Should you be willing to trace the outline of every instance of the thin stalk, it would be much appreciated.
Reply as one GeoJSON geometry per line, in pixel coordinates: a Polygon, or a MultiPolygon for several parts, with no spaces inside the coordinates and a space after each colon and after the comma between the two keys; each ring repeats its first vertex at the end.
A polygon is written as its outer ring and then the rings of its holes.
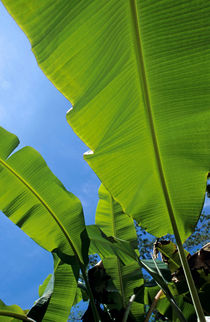
{"type": "Polygon", "coordinates": [[[134,294],[130,297],[129,302],[126,308],[123,318],[122,322],[126,322],[130,311],[131,306],[134,301],[136,297],[136,294],[134,294]]]}
{"type": "Polygon", "coordinates": [[[97,309],[95,303],[93,295],[88,278],[87,278],[85,269],[83,265],[81,264],[80,266],[82,274],[83,277],[86,285],[88,295],[89,295],[91,307],[92,309],[94,320],[96,322],[100,322],[101,320],[97,309]]]}
{"type": "Polygon", "coordinates": [[[144,287],[144,284],[143,284],[136,293],[137,294],[134,294],[130,297],[129,302],[126,308],[123,318],[122,322],[126,322],[130,311],[131,306],[135,299],[137,297],[144,287]]]}
{"type": "Polygon", "coordinates": [[[34,322],[36,321],[32,319],[27,317],[26,315],[25,317],[25,315],[12,312],[0,311],[0,316],[5,316],[12,317],[16,319],[22,320],[23,321],[34,322]]]}
{"type": "Polygon", "coordinates": [[[153,255],[152,253],[151,256],[154,263],[158,273],[166,284],[167,284],[167,282],[163,276],[157,264],[153,255]]]}
{"type": "Polygon", "coordinates": [[[198,295],[191,273],[188,263],[186,259],[183,246],[181,240],[177,225],[171,200],[169,194],[163,166],[161,156],[160,150],[159,143],[157,138],[153,112],[151,104],[149,91],[146,72],[145,67],[144,58],[140,28],[139,18],[139,14],[136,0],[130,0],[131,18],[133,23],[134,49],[135,49],[137,68],[138,72],[140,89],[143,94],[143,98],[145,105],[145,111],[150,129],[151,133],[151,138],[154,150],[154,156],[156,161],[157,171],[159,175],[160,182],[168,211],[169,216],[177,244],[179,254],[182,266],[192,299],[197,316],[200,322],[204,322],[206,321],[198,295]]]}
{"type": "Polygon", "coordinates": [[[156,306],[158,301],[163,293],[163,291],[162,290],[158,290],[160,291],[156,294],[154,299],[149,310],[147,314],[144,322],[149,322],[149,320],[156,306]]]}

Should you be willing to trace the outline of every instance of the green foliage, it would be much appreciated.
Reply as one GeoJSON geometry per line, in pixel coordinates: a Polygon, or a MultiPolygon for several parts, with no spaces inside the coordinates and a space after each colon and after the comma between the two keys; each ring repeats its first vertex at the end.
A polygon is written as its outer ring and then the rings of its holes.
{"type": "MultiPolygon", "coordinates": [[[[102,184],[99,190],[99,200],[96,212],[95,222],[103,231],[107,236],[111,236],[114,238],[127,241],[132,245],[134,249],[137,248],[137,236],[133,220],[124,213],[120,205],[113,198],[102,184]]],[[[126,309],[131,297],[134,293],[134,289],[140,287],[144,282],[139,264],[135,259],[125,265],[122,262],[118,256],[111,256],[110,255],[102,257],[103,263],[106,273],[110,276],[115,287],[118,292],[121,304],[118,308],[118,310],[126,309]]],[[[144,318],[144,306],[136,303],[133,303],[130,310],[130,315],[137,320],[140,321],[144,318]]]]}
{"type": "Polygon", "coordinates": [[[19,321],[19,319],[22,319],[24,321],[29,321],[29,319],[27,319],[26,313],[18,306],[17,305],[13,305],[7,306],[4,302],[0,300],[0,321],[3,322],[12,322],[19,321]]]}
{"type": "Polygon", "coordinates": [[[168,210],[171,206],[179,228],[179,232],[183,240],[192,233],[198,219],[202,205],[206,179],[209,168],[209,156],[208,147],[210,143],[209,132],[208,85],[209,79],[206,75],[208,60],[207,53],[208,43],[210,4],[181,1],[176,5],[169,3],[166,7],[164,2],[128,1],[121,3],[117,1],[90,1],[83,0],[78,3],[66,0],[58,1],[52,6],[50,0],[43,1],[21,0],[2,0],[6,7],[30,39],[38,64],[47,76],[74,106],[69,112],[67,118],[74,130],[93,151],[84,156],[101,180],[127,213],[132,216],[150,232],[157,236],[173,233],[168,210]]]}
{"type": "MultiPolygon", "coordinates": [[[[177,2],[136,0],[121,2],[117,0],[108,1],[30,0],[3,0],[4,4],[31,41],[33,51],[39,65],[46,75],[74,106],[67,114],[67,121],[92,151],[85,154],[85,158],[103,183],[99,192],[100,198],[96,214],[96,225],[85,227],[81,202],[70,193],[52,173],[38,152],[28,146],[14,153],[19,142],[16,136],[0,128],[0,209],[17,225],[40,245],[54,254],[55,263],[53,281],[48,277],[39,290],[40,298],[28,314],[38,321],[67,321],[71,306],[84,297],[82,290],[87,293],[91,302],[82,320],[115,320],[114,310],[123,321],[142,321],[145,316],[144,305],[151,305],[155,299],[155,291],[164,292],[156,305],[157,311],[175,322],[178,316],[181,321],[190,320],[196,311],[200,321],[204,320],[199,301],[186,259],[182,243],[193,232],[201,210],[209,164],[209,122],[210,118],[209,103],[210,99],[208,69],[210,62],[209,55],[210,3],[181,0],[177,2]],[[174,233],[179,252],[179,257],[172,243],[164,245],[159,242],[157,247],[167,258],[168,265],[148,259],[141,260],[137,248],[137,239],[133,218],[148,231],[158,237],[174,233]],[[188,291],[174,286],[171,281],[171,274],[167,280],[165,273],[180,271],[181,261],[194,302],[192,306],[188,291]],[[87,274],[88,255],[98,254],[102,260],[102,269],[95,265],[89,272],[89,280],[87,274]],[[145,268],[152,278],[150,286],[145,282],[140,268],[145,268]],[[111,296],[111,282],[116,299],[111,296]],[[91,284],[91,271],[95,273],[91,284]],[[83,277],[79,281],[79,271],[83,277]],[[103,311],[99,304],[105,305],[103,311]]],[[[205,296],[209,293],[208,281],[204,277],[203,272],[199,272],[202,282],[198,287],[206,310],[205,296]]],[[[140,247],[140,254],[147,258],[149,238],[140,247]]],[[[16,307],[8,308],[1,302],[0,316],[8,310],[20,310],[16,307]]]]}
{"type": "Polygon", "coordinates": [[[79,270],[87,261],[89,240],[86,231],[81,203],[74,195],[67,191],[58,179],[53,175],[40,155],[33,149],[29,147],[21,149],[10,156],[11,152],[17,147],[19,142],[16,136],[1,128],[0,130],[0,209],[17,225],[40,245],[49,251],[58,253],[65,260],[66,259],[69,265],[60,263],[56,265],[54,277],[55,281],[53,293],[48,307],[47,316],[50,314],[51,307],[56,307],[59,315],[59,309],[62,313],[59,317],[59,321],[66,321],[76,293],[79,270]],[[66,297],[66,301],[64,307],[60,308],[64,297],[66,297]],[[65,253],[65,257],[61,255],[65,253]]]}
{"type": "Polygon", "coordinates": [[[1,140],[0,151],[0,209],[6,215],[17,225],[41,246],[51,252],[57,249],[71,256],[75,256],[82,262],[87,262],[88,238],[86,232],[83,213],[81,203],[74,195],[67,191],[58,179],[52,173],[45,162],[37,151],[29,147],[25,147],[9,156],[19,144],[18,138],[0,127],[0,136],[1,140]]]}
{"type": "Polygon", "coordinates": [[[53,282],[54,279],[54,276],[51,274],[50,273],[44,281],[43,284],[39,286],[39,297],[43,296],[43,294],[47,291],[45,290],[50,291],[53,289],[54,280],[53,282]]]}
{"type": "MultiPolygon", "coordinates": [[[[180,258],[178,253],[177,246],[173,243],[170,241],[157,241],[154,245],[154,251],[157,257],[158,252],[160,252],[162,256],[163,261],[167,263],[169,268],[172,273],[176,271],[180,268],[181,264],[180,258]]],[[[189,254],[185,249],[185,256],[188,257],[189,255],[189,254]]]]}
{"type": "Polygon", "coordinates": [[[71,308],[74,303],[75,298],[77,289],[77,284],[79,273],[79,264],[77,263],[70,265],[63,263],[60,259],[55,262],[54,275],[54,286],[52,295],[48,306],[47,311],[42,321],[44,322],[56,320],[54,321],[67,321],[71,308]]]}

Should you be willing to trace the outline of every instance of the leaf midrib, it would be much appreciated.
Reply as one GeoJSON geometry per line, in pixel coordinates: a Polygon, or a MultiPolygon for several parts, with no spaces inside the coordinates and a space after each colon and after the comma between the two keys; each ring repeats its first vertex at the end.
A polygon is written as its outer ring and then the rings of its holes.
{"type": "Polygon", "coordinates": [[[78,260],[79,260],[79,257],[71,239],[68,233],[65,228],[60,221],[54,212],[50,207],[39,194],[25,179],[21,176],[11,167],[2,159],[0,157],[0,163],[11,173],[25,186],[29,189],[31,193],[35,196],[48,212],[55,221],[63,233],[78,260]]]}
{"type": "Polygon", "coordinates": [[[165,200],[172,226],[176,231],[176,223],[173,209],[171,200],[169,194],[164,172],[158,143],[155,126],[153,118],[153,114],[151,104],[147,78],[146,73],[143,53],[141,36],[140,33],[140,28],[138,16],[138,11],[136,3],[136,0],[130,0],[131,18],[133,24],[134,44],[136,59],[138,75],[139,78],[140,88],[143,93],[144,104],[145,106],[145,111],[147,116],[150,129],[151,135],[154,151],[155,159],[158,171],[159,177],[165,200]]]}

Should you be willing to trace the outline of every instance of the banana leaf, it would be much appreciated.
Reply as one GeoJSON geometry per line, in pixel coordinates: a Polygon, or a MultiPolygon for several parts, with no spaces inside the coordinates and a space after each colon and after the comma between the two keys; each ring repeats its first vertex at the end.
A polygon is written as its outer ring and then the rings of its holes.
{"type": "Polygon", "coordinates": [[[40,298],[36,301],[34,305],[30,310],[26,316],[38,322],[45,321],[50,321],[57,320],[62,322],[66,322],[68,319],[72,305],[73,305],[77,290],[77,283],[79,272],[79,266],[77,262],[75,262],[75,265],[71,265],[64,263],[59,259],[57,255],[53,254],[54,262],[54,271],[53,275],[49,275],[45,280],[43,284],[39,288],[39,294],[40,298]]]}
{"type": "Polygon", "coordinates": [[[13,322],[22,320],[23,321],[29,321],[33,322],[33,320],[28,318],[27,317],[26,313],[17,305],[11,305],[7,306],[1,299],[0,302],[0,322],[13,322]]]}
{"type": "Polygon", "coordinates": [[[44,322],[56,320],[55,321],[67,322],[69,316],[71,307],[74,303],[75,298],[77,289],[77,282],[79,275],[79,266],[77,262],[73,265],[69,265],[64,263],[59,260],[55,271],[54,280],[54,287],[52,295],[45,315],[42,321],[44,322]]]}
{"type": "MultiPolygon", "coordinates": [[[[171,304],[175,310],[181,321],[185,320],[170,291],[168,286],[168,282],[171,281],[171,274],[166,264],[159,261],[155,262],[152,260],[143,260],[133,261],[131,264],[123,265],[118,257],[107,257],[103,258],[103,263],[107,273],[112,279],[122,298],[123,306],[126,307],[132,295],[139,293],[139,291],[144,293],[148,289],[144,284],[144,280],[141,272],[140,267],[144,267],[154,279],[156,284],[157,284],[161,287],[168,298],[168,304],[171,304]]],[[[110,234],[114,237],[124,239],[130,242],[135,248],[137,245],[137,237],[136,232],[132,218],[127,218],[121,207],[112,197],[102,184],[99,190],[99,200],[96,212],[96,223],[106,234],[110,234]]],[[[138,321],[144,320],[144,302],[136,303],[140,301],[136,299],[131,303],[131,313],[135,318],[138,321]]]]}
{"type": "MultiPolygon", "coordinates": [[[[107,274],[111,277],[113,283],[120,295],[120,297],[122,308],[126,309],[128,307],[130,298],[135,294],[135,289],[142,286],[144,282],[139,264],[137,262],[133,262],[128,265],[123,265],[120,261],[116,256],[112,256],[103,258],[103,264],[107,274]]],[[[144,316],[145,312],[144,308],[144,304],[135,302],[132,302],[130,309],[130,315],[137,321],[144,321],[144,316]]]]}
{"type": "MultiPolygon", "coordinates": [[[[97,254],[102,258],[112,256],[117,256],[124,265],[129,264],[132,262],[137,261],[137,254],[129,242],[110,236],[106,236],[103,232],[98,226],[94,225],[88,225],[86,227],[90,241],[89,255],[98,253],[97,254]]],[[[68,260],[69,259],[64,260],[67,262],[68,260]]]]}
{"type": "Polygon", "coordinates": [[[38,294],[39,292],[39,297],[41,297],[47,292],[51,292],[53,290],[54,280],[54,276],[53,274],[49,274],[45,280],[44,279],[43,285],[42,283],[39,287],[38,294]]]}
{"type": "Polygon", "coordinates": [[[111,236],[120,239],[125,240],[131,244],[133,248],[137,248],[138,244],[136,230],[134,224],[133,219],[124,213],[120,204],[115,201],[112,196],[104,186],[103,183],[99,189],[99,201],[97,206],[95,219],[95,223],[108,237],[111,236]]]}
{"type": "MultiPolygon", "coordinates": [[[[102,184],[99,189],[99,200],[96,212],[95,222],[105,234],[121,240],[125,240],[131,244],[136,249],[138,244],[137,237],[133,219],[127,216],[122,210],[121,206],[115,201],[111,195],[102,184]]],[[[139,264],[136,260],[131,261],[131,263],[124,265],[118,256],[106,256],[102,258],[103,264],[107,274],[111,277],[112,281],[119,293],[121,298],[122,307],[126,309],[132,295],[134,295],[134,289],[143,286],[144,281],[139,264]]],[[[138,321],[144,320],[144,305],[134,302],[133,302],[130,309],[130,314],[138,321]]]]}
{"type": "Polygon", "coordinates": [[[58,249],[63,252],[74,258],[74,256],[82,263],[87,263],[88,259],[88,239],[85,226],[82,207],[80,202],[72,193],[68,192],[59,180],[54,176],[41,156],[37,151],[30,147],[25,147],[18,151],[12,154],[19,143],[18,138],[4,129],[0,127],[0,208],[4,214],[41,246],[51,252],[58,249]]]}
{"type": "Polygon", "coordinates": [[[149,1],[143,0],[117,1],[103,1],[36,0],[2,0],[3,3],[31,41],[32,49],[39,65],[46,75],[61,92],[69,99],[73,106],[66,117],[74,130],[93,152],[86,154],[85,158],[109,191],[122,206],[125,213],[131,215],[152,234],[159,236],[172,232],[169,216],[174,217],[182,240],[186,239],[191,233],[199,217],[203,202],[209,163],[210,81],[209,73],[210,63],[209,51],[210,47],[209,37],[210,27],[210,3],[206,1],[149,1]]]}
{"type": "MultiPolygon", "coordinates": [[[[172,273],[173,273],[178,270],[181,266],[181,263],[178,252],[177,247],[173,242],[164,240],[162,241],[157,241],[154,245],[154,249],[156,253],[160,252],[161,254],[162,259],[168,266],[171,272],[172,273]]],[[[185,255],[188,259],[190,256],[190,255],[188,251],[184,250],[185,251],[185,255]]]]}
{"type": "Polygon", "coordinates": [[[25,147],[18,151],[14,152],[19,143],[19,138],[0,127],[0,208],[4,213],[10,219],[41,246],[49,251],[57,253],[65,253],[71,260],[70,265],[60,263],[55,269],[55,282],[53,291],[47,313],[47,318],[51,319],[53,314],[58,314],[58,321],[64,321],[67,319],[76,294],[77,285],[79,270],[79,266],[83,267],[88,261],[88,251],[89,241],[84,222],[84,218],[81,203],[74,195],[67,191],[58,179],[52,173],[38,152],[30,147],[25,147]]]}

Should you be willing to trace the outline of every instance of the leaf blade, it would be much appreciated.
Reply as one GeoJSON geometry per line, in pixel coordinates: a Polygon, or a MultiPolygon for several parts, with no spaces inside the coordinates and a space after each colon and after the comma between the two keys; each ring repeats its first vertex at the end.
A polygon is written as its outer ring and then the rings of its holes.
{"type": "MultiPolygon", "coordinates": [[[[79,260],[84,261],[83,252],[88,248],[82,249],[82,245],[86,239],[84,219],[81,205],[79,200],[72,194],[68,192],[57,178],[51,172],[42,158],[37,151],[29,147],[25,147],[4,159],[6,148],[2,148],[0,152],[0,180],[1,184],[0,191],[0,206],[3,212],[16,224],[20,227],[41,246],[50,251],[60,247],[63,251],[70,255],[77,256],[79,260]],[[75,224],[75,218],[80,218],[79,223],[75,224]],[[71,229],[68,228],[71,224],[71,229]]],[[[2,128],[0,128],[0,136],[7,137],[8,141],[12,140],[18,142],[17,138],[2,128]]]]}
{"type": "Polygon", "coordinates": [[[206,66],[209,66],[208,43],[210,5],[195,2],[191,4],[181,1],[177,4],[170,4],[142,1],[132,1],[120,4],[116,0],[111,3],[93,1],[89,3],[82,1],[76,4],[65,1],[59,1],[52,5],[49,1],[36,3],[20,0],[15,3],[9,0],[3,0],[5,4],[31,40],[34,53],[40,66],[47,76],[74,105],[67,117],[74,130],[94,152],[86,155],[86,159],[116,200],[122,204],[124,210],[157,237],[172,232],[168,209],[172,207],[183,240],[191,233],[200,213],[205,187],[206,176],[209,169],[208,150],[209,143],[208,128],[209,112],[208,107],[210,98],[208,92],[209,80],[206,66]],[[144,77],[147,82],[148,92],[151,107],[150,120],[144,93],[144,77]],[[139,55],[137,31],[141,38],[143,65],[138,67],[139,55]],[[157,139],[156,149],[152,143],[154,135],[157,139]],[[151,120],[154,125],[155,136],[151,128],[151,120]],[[138,74],[144,67],[145,73],[138,74]]]}
{"type": "MultiPolygon", "coordinates": [[[[103,231],[107,236],[111,236],[120,240],[124,240],[132,245],[134,253],[134,248],[136,249],[138,244],[137,240],[137,236],[134,224],[133,219],[129,217],[123,212],[121,207],[113,198],[102,184],[99,189],[99,200],[96,211],[95,222],[103,231]]],[[[118,256],[111,256],[111,254],[102,258],[103,264],[107,274],[111,277],[114,284],[120,295],[123,309],[126,309],[131,297],[134,293],[135,288],[141,287],[144,283],[141,270],[138,262],[134,259],[124,265],[118,256]]],[[[144,318],[144,306],[136,303],[132,303],[130,312],[139,322],[144,318]]]]}
{"type": "Polygon", "coordinates": [[[76,264],[71,266],[60,262],[56,269],[55,274],[54,287],[52,295],[46,312],[44,316],[43,321],[51,321],[56,318],[59,321],[63,322],[67,321],[70,313],[70,310],[74,302],[75,297],[77,289],[77,283],[79,275],[79,267],[78,263],[74,263],[76,264]]]}

